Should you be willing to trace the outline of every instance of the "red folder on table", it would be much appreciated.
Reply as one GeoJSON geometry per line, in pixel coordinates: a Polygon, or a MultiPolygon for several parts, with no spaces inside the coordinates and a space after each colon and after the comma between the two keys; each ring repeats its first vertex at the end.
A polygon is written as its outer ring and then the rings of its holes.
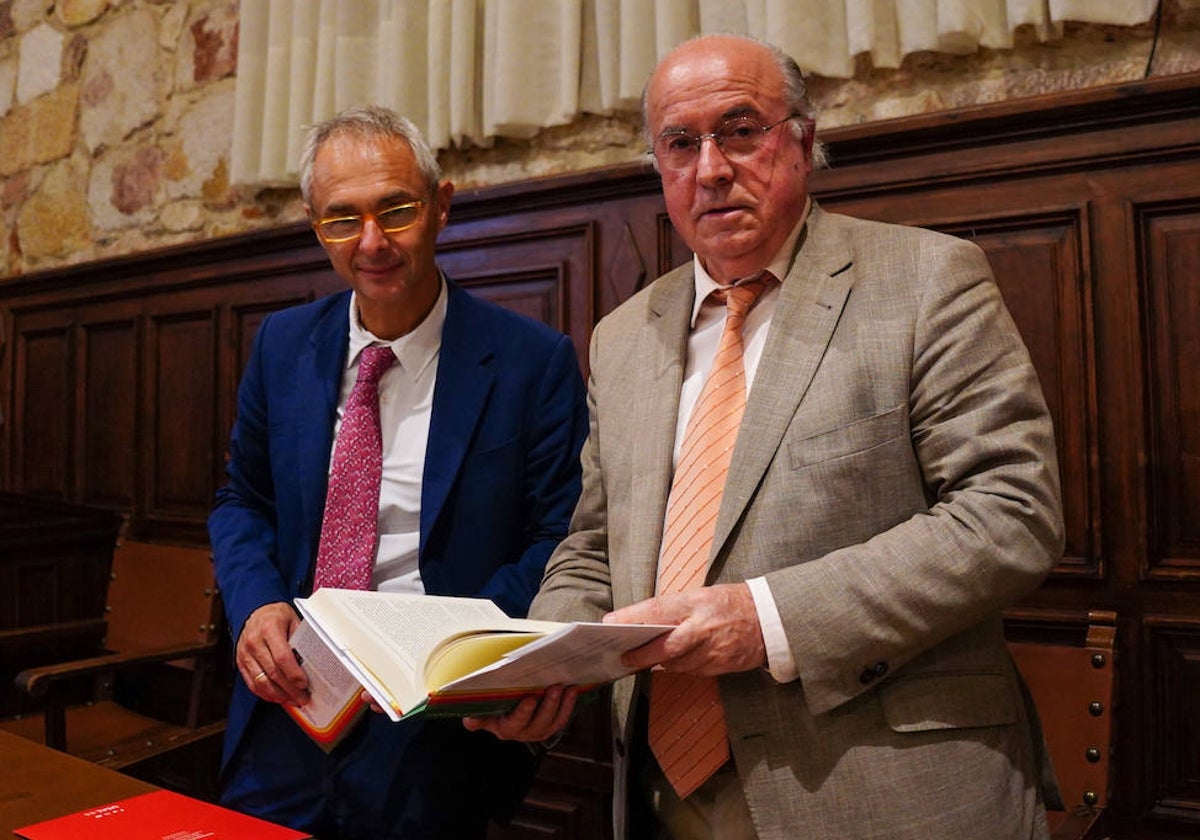
{"type": "Polygon", "coordinates": [[[16,835],[27,840],[172,840],[177,837],[192,840],[310,840],[310,835],[202,801],[164,790],[141,795],[16,829],[16,835]]]}

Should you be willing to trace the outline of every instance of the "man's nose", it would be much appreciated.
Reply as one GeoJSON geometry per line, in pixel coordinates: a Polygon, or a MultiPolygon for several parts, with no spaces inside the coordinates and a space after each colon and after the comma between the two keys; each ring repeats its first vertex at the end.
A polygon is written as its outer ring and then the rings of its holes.
{"type": "Polygon", "coordinates": [[[698,182],[705,186],[710,186],[726,182],[733,178],[733,167],[714,137],[705,137],[700,140],[700,145],[697,153],[696,174],[698,182]]]}
{"type": "Polygon", "coordinates": [[[377,250],[389,245],[386,233],[383,231],[377,220],[372,217],[367,217],[363,219],[363,229],[360,238],[359,247],[370,250],[377,250]]]}

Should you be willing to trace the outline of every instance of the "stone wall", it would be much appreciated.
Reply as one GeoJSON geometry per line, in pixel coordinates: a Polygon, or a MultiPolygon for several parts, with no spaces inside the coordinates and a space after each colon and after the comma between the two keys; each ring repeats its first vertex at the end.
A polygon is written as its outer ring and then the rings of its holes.
{"type": "MultiPolygon", "coordinates": [[[[237,0],[0,0],[0,208],[7,235],[0,244],[0,279],[42,269],[125,254],[299,220],[303,217],[297,189],[250,189],[228,183],[238,31],[237,0]]],[[[1013,51],[984,50],[967,56],[911,55],[899,70],[875,70],[864,56],[852,80],[812,79],[812,93],[824,112],[819,126],[831,127],[1142,78],[1154,49],[1151,75],[1200,72],[1200,0],[1165,0],[1156,46],[1154,25],[1122,28],[1067,24],[1062,40],[1041,44],[1031,33],[1019,32],[1013,51]]],[[[585,117],[526,141],[499,141],[491,148],[453,149],[440,156],[448,174],[461,189],[630,161],[643,152],[635,113],[585,117]]]]}

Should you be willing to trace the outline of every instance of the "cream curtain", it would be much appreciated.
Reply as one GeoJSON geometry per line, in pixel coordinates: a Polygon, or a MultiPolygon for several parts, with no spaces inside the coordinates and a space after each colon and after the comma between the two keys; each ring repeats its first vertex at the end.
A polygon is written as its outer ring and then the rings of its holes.
{"type": "Polygon", "coordinates": [[[392,107],[418,124],[436,148],[472,143],[484,146],[497,136],[530,137],[545,127],[569,123],[578,113],[636,109],[644,82],[659,56],[684,39],[708,32],[742,32],[771,41],[796,57],[805,71],[829,77],[852,77],[856,55],[869,52],[876,67],[895,67],[914,50],[968,53],[980,47],[1010,48],[1014,29],[1027,24],[1044,40],[1059,37],[1063,20],[1133,26],[1150,20],[1158,0],[241,0],[232,173],[237,184],[293,185],[305,127],[351,105],[372,102],[392,107]]]}

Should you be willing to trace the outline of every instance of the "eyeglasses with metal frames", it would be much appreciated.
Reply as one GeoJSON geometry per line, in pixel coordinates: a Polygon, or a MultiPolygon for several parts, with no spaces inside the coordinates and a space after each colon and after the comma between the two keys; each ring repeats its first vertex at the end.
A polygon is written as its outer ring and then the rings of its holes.
{"type": "Polygon", "coordinates": [[[317,220],[314,225],[321,239],[328,243],[341,243],[356,239],[362,235],[367,219],[373,220],[380,230],[388,234],[401,232],[413,226],[419,220],[421,208],[428,202],[422,200],[415,200],[390,207],[374,213],[370,212],[354,215],[332,216],[317,220]]]}
{"type": "Polygon", "coordinates": [[[767,132],[793,119],[802,118],[801,114],[793,112],[780,120],[767,125],[750,116],[734,117],[722,123],[711,133],[697,134],[681,129],[666,131],[655,140],[654,147],[647,152],[653,155],[660,165],[673,169],[685,169],[694,164],[698,158],[703,142],[707,139],[711,139],[724,156],[731,159],[745,159],[758,151],[767,132]]]}

